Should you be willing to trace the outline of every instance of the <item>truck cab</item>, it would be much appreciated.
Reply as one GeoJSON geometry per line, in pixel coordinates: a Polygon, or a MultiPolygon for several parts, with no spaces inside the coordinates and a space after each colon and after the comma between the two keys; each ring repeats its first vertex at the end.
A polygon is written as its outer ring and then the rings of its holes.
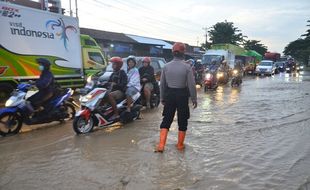
{"type": "Polygon", "coordinates": [[[107,66],[107,62],[101,50],[101,48],[94,39],[87,35],[85,35],[81,34],[80,37],[81,42],[82,60],[83,64],[84,72],[86,76],[89,76],[102,70],[107,66]]]}

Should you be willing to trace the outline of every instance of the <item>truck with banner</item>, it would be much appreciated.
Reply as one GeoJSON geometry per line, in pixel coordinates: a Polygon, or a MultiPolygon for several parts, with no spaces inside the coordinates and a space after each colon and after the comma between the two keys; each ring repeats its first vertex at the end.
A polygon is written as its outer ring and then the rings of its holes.
{"type": "Polygon", "coordinates": [[[38,57],[48,59],[51,63],[51,71],[60,85],[64,87],[80,87],[84,85],[84,81],[85,75],[104,68],[107,64],[99,46],[94,39],[86,35],[80,35],[80,32],[77,18],[18,5],[0,1],[0,24],[1,28],[0,33],[0,101],[3,101],[16,86],[18,83],[32,79],[33,80],[37,79],[40,74],[36,60],[38,57]]]}

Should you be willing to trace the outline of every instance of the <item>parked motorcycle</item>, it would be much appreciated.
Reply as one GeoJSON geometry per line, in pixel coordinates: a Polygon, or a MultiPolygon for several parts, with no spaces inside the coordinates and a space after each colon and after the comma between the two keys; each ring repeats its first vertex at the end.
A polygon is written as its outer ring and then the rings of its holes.
{"type": "Polygon", "coordinates": [[[238,70],[236,69],[234,69],[232,73],[232,77],[231,84],[232,87],[237,86],[237,87],[241,85],[242,81],[242,77],[238,70]]]}
{"type": "Polygon", "coordinates": [[[130,113],[126,112],[127,107],[126,102],[126,98],[117,103],[117,108],[120,115],[120,119],[111,119],[114,113],[112,107],[108,104],[102,105],[103,99],[107,96],[109,91],[106,87],[105,83],[101,84],[97,84],[97,87],[92,90],[86,95],[81,97],[80,100],[81,106],[81,110],[76,113],[73,123],[73,127],[74,131],[78,134],[83,134],[91,132],[95,126],[102,128],[119,121],[125,123],[135,120],[139,117],[140,113],[141,105],[137,103],[140,96],[139,92],[135,94],[132,98],[133,98],[133,105],[130,113]]]}
{"type": "Polygon", "coordinates": [[[0,135],[3,136],[14,134],[17,134],[20,130],[23,123],[30,125],[48,123],[54,121],[62,121],[73,118],[75,114],[75,107],[72,101],[71,96],[74,92],[69,88],[62,92],[56,93],[52,98],[46,101],[42,107],[34,111],[32,107],[25,97],[27,97],[33,85],[24,83],[22,83],[17,86],[17,89],[13,91],[11,97],[7,100],[5,104],[5,108],[0,109],[0,135]]]}

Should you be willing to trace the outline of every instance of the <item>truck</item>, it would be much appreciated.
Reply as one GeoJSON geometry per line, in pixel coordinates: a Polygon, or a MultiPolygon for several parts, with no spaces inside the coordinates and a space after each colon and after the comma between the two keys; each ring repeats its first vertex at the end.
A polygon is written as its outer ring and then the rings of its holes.
{"type": "Polygon", "coordinates": [[[281,56],[280,53],[274,52],[266,52],[264,55],[264,60],[270,60],[274,62],[278,61],[278,59],[279,61],[281,56]]]}
{"type": "Polygon", "coordinates": [[[100,47],[92,37],[80,34],[80,32],[77,18],[14,4],[0,1],[0,24],[1,28],[0,33],[0,102],[3,102],[17,86],[21,82],[32,80],[39,78],[40,73],[36,59],[40,57],[48,59],[51,63],[51,71],[54,75],[57,82],[63,87],[70,87],[75,88],[83,86],[85,76],[102,69],[106,67],[107,63],[100,47]]]}
{"type": "Polygon", "coordinates": [[[230,68],[233,68],[235,63],[235,56],[238,55],[242,55],[245,51],[244,49],[238,46],[231,44],[213,44],[210,49],[206,51],[202,58],[202,64],[206,66],[212,63],[210,62],[213,60],[220,62],[224,59],[226,60],[230,68]]]}

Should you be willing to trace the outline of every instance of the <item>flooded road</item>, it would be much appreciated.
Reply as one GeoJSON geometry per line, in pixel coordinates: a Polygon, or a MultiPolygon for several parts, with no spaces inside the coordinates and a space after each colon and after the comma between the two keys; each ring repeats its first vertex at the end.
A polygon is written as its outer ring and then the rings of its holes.
{"type": "Polygon", "coordinates": [[[202,89],[198,89],[198,108],[192,111],[186,138],[186,148],[184,152],[178,152],[175,147],[177,139],[177,125],[175,120],[168,135],[166,150],[163,154],[153,152],[155,145],[158,141],[162,107],[152,110],[143,112],[142,119],[123,126],[115,126],[105,129],[98,130],[87,135],[76,136],[72,129],[71,122],[63,124],[55,123],[41,129],[22,133],[15,136],[0,139],[0,189],[48,189],[105,189],[109,190],[120,189],[132,190],[137,189],[155,190],[160,189],[184,189],[188,190],[197,189],[215,190],[220,189],[246,190],[281,189],[303,190],[310,189],[310,72],[299,76],[291,76],[282,74],[271,77],[246,77],[241,88],[232,88],[228,85],[220,87],[215,91],[204,93],[202,89]]]}

